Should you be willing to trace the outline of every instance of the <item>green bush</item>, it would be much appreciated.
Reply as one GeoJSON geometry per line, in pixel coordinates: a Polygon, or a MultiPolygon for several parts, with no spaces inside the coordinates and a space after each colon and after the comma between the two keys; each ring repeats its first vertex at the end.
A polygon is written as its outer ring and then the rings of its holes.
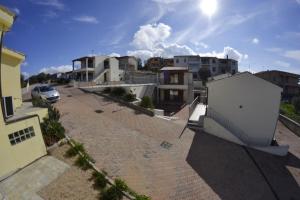
{"type": "Polygon", "coordinates": [[[54,108],[51,104],[48,108],[48,111],[49,119],[57,121],[59,121],[60,117],[60,113],[58,109],[54,108]]]}
{"type": "Polygon", "coordinates": [[[32,104],[34,107],[49,108],[50,104],[46,101],[40,98],[38,98],[34,97],[33,99],[32,97],[32,104]]]}
{"type": "Polygon", "coordinates": [[[76,155],[80,152],[85,152],[85,151],[84,147],[82,143],[80,143],[73,141],[74,146],[72,146],[67,150],[66,155],[70,157],[72,157],[76,155]]]}
{"type": "Polygon", "coordinates": [[[107,181],[104,174],[98,172],[94,172],[93,175],[93,176],[95,180],[95,185],[100,188],[102,189],[106,187],[107,183],[107,181]]]}
{"type": "Polygon", "coordinates": [[[135,199],[138,200],[151,200],[151,198],[147,196],[143,195],[139,195],[135,196],[135,199]]]}
{"type": "Polygon", "coordinates": [[[128,187],[129,188],[125,182],[123,180],[119,179],[115,179],[115,186],[116,186],[118,190],[122,191],[126,191],[124,192],[128,191],[128,187]]]}
{"type": "Polygon", "coordinates": [[[64,138],[65,138],[65,130],[63,126],[62,126],[60,122],[53,120],[48,119],[44,119],[44,121],[45,122],[41,123],[41,129],[45,142],[47,146],[50,146],[56,142],[64,138]]]}
{"type": "Polygon", "coordinates": [[[76,159],[75,164],[83,169],[83,170],[87,170],[87,169],[91,168],[91,166],[89,162],[87,161],[89,160],[85,155],[83,156],[78,156],[77,161],[76,159]]]}
{"type": "Polygon", "coordinates": [[[143,108],[148,108],[153,109],[154,108],[153,103],[150,97],[149,96],[145,96],[142,98],[142,102],[141,100],[140,106],[145,107],[143,108]]]}
{"type": "Polygon", "coordinates": [[[292,99],[292,103],[294,107],[296,112],[299,113],[300,113],[300,97],[295,97],[292,99]]]}
{"type": "Polygon", "coordinates": [[[295,106],[292,104],[286,103],[282,103],[280,109],[281,109],[281,113],[291,119],[299,123],[300,123],[300,116],[297,112],[295,106]]]}
{"type": "Polygon", "coordinates": [[[136,98],[136,96],[135,95],[131,93],[128,93],[124,95],[123,98],[124,101],[131,102],[135,100],[136,98]]]}
{"type": "Polygon", "coordinates": [[[111,88],[107,87],[102,91],[107,94],[111,92],[111,88]]]}
{"type": "Polygon", "coordinates": [[[102,192],[101,200],[121,200],[123,195],[118,190],[116,186],[112,185],[111,187],[107,189],[102,192]]]}
{"type": "Polygon", "coordinates": [[[121,96],[125,95],[126,91],[124,88],[120,87],[116,87],[112,89],[111,94],[112,95],[117,97],[121,97],[121,96]]]}

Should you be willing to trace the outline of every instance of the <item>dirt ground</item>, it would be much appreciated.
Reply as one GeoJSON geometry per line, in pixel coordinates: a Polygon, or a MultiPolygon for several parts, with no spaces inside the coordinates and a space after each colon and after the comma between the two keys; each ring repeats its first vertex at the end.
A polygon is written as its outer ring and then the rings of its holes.
{"type": "Polygon", "coordinates": [[[91,180],[93,170],[87,170],[85,171],[74,165],[76,157],[68,158],[64,156],[70,145],[66,144],[57,148],[56,148],[51,151],[51,155],[60,160],[70,165],[70,168],[67,170],[59,177],[54,181],[37,193],[44,199],[47,200],[84,200],[82,199],[88,200],[92,200],[99,199],[100,192],[93,187],[93,180],[91,180]]]}

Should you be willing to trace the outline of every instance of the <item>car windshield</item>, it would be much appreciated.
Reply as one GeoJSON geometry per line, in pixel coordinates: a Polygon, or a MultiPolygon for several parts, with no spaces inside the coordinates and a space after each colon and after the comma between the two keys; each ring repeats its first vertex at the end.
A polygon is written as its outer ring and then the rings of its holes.
{"type": "Polygon", "coordinates": [[[43,86],[41,87],[40,88],[40,92],[46,92],[56,90],[52,87],[48,86],[43,86]]]}

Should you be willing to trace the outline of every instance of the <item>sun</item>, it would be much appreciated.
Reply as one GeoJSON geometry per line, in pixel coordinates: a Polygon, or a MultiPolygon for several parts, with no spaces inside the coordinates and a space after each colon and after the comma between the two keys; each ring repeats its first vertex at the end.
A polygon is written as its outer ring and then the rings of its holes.
{"type": "Polygon", "coordinates": [[[203,14],[209,17],[212,17],[216,12],[218,8],[218,4],[217,0],[201,0],[200,3],[200,8],[203,14]]]}

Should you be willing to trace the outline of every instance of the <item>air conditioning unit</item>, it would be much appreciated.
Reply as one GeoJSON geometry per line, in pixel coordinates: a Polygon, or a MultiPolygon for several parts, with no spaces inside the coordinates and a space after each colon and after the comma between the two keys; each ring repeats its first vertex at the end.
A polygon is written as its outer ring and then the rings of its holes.
{"type": "Polygon", "coordinates": [[[4,110],[5,118],[8,118],[14,115],[13,102],[13,97],[11,96],[6,96],[8,97],[3,97],[3,102],[4,110]]]}

